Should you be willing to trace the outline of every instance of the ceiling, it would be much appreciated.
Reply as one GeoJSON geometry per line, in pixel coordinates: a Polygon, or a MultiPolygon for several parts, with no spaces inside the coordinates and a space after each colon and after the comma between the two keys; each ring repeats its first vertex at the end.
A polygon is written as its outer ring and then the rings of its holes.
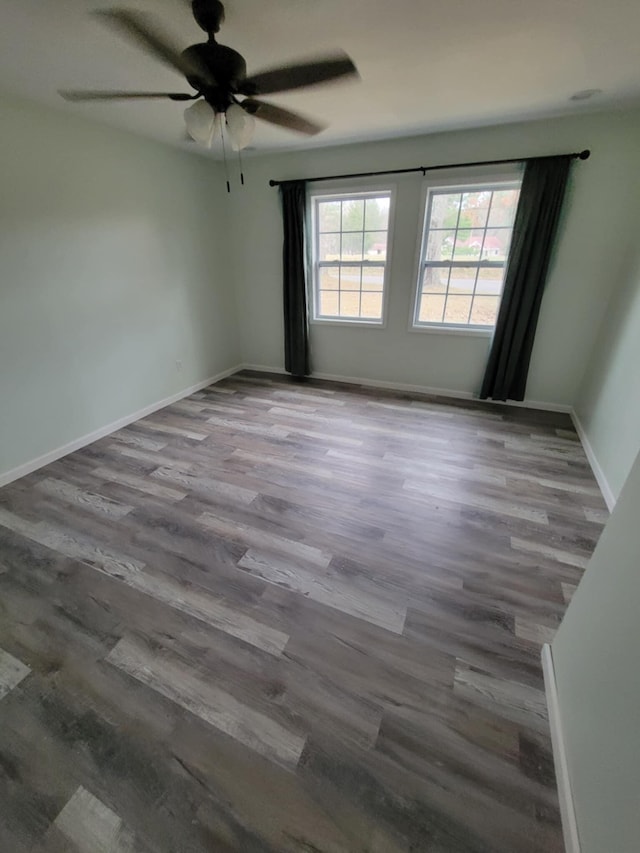
{"type": "MultiPolygon", "coordinates": [[[[260,123],[253,147],[260,151],[382,138],[607,107],[640,98],[640,64],[638,54],[640,3],[635,0],[514,0],[387,0],[227,0],[227,18],[218,40],[242,52],[250,72],[340,47],[347,51],[357,63],[362,79],[269,98],[274,102],[329,122],[329,129],[311,140],[260,123]],[[569,101],[571,94],[584,89],[603,90],[587,102],[569,101]]],[[[79,105],[63,103],[55,91],[60,88],[180,90],[180,77],[99,24],[88,12],[108,5],[109,0],[0,0],[0,89],[177,145],[183,144],[182,104],[170,102],[141,102],[79,105]]],[[[193,19],[188,0],[123,0],[128,7],[153,12],[185,47],[204,38],[193,19]]]]}

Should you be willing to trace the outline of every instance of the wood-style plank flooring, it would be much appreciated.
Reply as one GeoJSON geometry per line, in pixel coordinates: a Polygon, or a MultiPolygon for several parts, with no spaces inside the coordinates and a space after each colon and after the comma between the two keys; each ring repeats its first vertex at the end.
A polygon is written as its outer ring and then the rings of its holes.
{"type": "Polygon", "coordinates": [[[608,515],[568,416],[279,378],[244,374],[200,392],[0,490],[0,850],[4,853],[283,853],[558,853],[563,850],[539,650],[553,637],[608,515]]]}

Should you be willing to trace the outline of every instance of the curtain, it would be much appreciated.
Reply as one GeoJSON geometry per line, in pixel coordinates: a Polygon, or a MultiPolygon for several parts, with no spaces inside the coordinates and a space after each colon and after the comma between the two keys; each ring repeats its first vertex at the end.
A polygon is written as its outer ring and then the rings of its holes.
{"type": "Polygon", "coordinates": [[[527,160],[514,226],[510,258],[506,272],[503,296],[488,362],[479,398],[505,401],[509,399],[519,401],[524,399],[528,372],[541,303],[571,163],[572,156],[559,156],[527,160]]]}
{"type": "Polygon", "coordinates": [[[304,181],[290,181],[280,185],[284,234],[283,257],[283,290],[284,312],[285,354],[285,370],[297,378],[303,378],[311,373],[310,365],[306,284],[305,237],[304,225],[306,202],[306,185],[304,181]]]}

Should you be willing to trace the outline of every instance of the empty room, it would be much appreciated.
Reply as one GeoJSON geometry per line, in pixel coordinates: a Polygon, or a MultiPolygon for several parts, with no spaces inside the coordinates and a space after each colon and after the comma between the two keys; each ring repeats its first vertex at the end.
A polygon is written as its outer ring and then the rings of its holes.
{"type": "Polygon", "coordinates": [[[83,0],[0,2],[0,853],[636,853],[640,848],[640,682],[637,665],[640,595],[640,120],[639,5],[628,0],[488,3],[355,0],[132,0],[121,8],[83,0]]]}

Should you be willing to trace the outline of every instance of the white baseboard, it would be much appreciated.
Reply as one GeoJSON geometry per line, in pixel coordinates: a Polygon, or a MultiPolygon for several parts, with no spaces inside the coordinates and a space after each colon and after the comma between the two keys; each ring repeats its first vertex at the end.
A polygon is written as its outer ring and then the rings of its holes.
{"type": "Polygon", "coordinates": [[[589,440],[586,432],[576,412],[572,408],[571,413],[572,421],[580,439],[593,472],[601,491],[609,511],[612,512],[616,503],[616,499],[604,473],[604,472],[598,461],[592,446],[589,440]]]}
{"type": "Polygon", "coordinates": [[[8,484],[37,470],[122,428],[167,406],[242,370],[243,366],[236,366],[178,392],[164,399],[151,404],[135,412],[64,445],[6,472],[0,474],[0,487],[8,484]]]}
{"type": "Polygon", "coordinates": [[[384,380],[363,379],[363,378],[336,375],[320,372],[314,372],[311,378],[356,385],[360,385],[364,387],[379,388],[389,390],[405,391],[407,392],[469,400],[473,399],[471,392],[450,390],[384,380]]]}
{"type": "MultiPolygon", "coordinates": [[[[402,383],[384,380],[376,380],[330,374],[322,372],[314,372],[310,378],[391,390],[403,391],[464,400],[474,400],[490,406],[509,406],[570,414],[572,413],[572,407],[568,405],[527,400],[522,402],[509,401],[505,403],[500,401],[480,400],[472,392],[402,383]]],[[[243,369],[252,371],[284,374],[287,372],[281,367],[270,367],[262,365],[244,364],[243,369]]]]}
{"type": "Polygon", "coordinates": [[[559,800],[566,853],[580,853],[580,844],[570,777],[560,711],[552,649],[549,644],[543,644],[541,656],[548,710],[559,800]]]}
{"type": "Polygon", "coordinates": [[[264,373],[271,373],[281,375],[288,375],[286,370],[282,367],[272,367],[263,365],[247,364],[246,363],[242,365],[242,370],[247,370],[264,373]]]}

